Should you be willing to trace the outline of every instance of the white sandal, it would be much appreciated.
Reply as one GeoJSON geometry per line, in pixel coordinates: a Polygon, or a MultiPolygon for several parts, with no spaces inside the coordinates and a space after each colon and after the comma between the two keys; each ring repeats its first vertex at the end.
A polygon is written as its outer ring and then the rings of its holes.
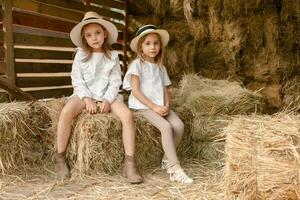
{"type": "Polygon", "coordinates": [[[183,170],[182,168],[179,169],[175,171],[170,170],[173,172],[170,173],[170,177],[171,181],[175,181],[181,183],[193,183],[193,179],[192,179],[189,177],[187,175],[183,170]]]}
{"type": "Polygon", "coordinates": [[[164,171],[165,169],[168,174],[172,173],[172,169],[171,168],[172,166],[167,159],[165,161],[163,158],[161,165],[161,167],[164,171]]]}

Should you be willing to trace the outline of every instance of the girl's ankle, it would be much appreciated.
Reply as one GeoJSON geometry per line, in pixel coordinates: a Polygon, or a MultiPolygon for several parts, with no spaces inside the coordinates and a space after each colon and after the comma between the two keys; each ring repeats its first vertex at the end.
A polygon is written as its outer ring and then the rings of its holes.
{"type": "Polygon", "coordinates": [[[176,164],[172,166],[171,169],[172,171],[176,171],[182,168],[180,165],[181,164],[176,164]]]}

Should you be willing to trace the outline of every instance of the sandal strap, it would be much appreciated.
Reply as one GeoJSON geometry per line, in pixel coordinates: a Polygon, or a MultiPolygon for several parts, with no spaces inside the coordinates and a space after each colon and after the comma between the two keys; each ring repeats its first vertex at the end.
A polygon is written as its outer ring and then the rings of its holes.
{"type": "Polygon", "coordinates": [[[189,177],[188,177],[186,173],[182,170],[184,169],[179,169],[175,171],[172,171],[174,172],[170,174],[170,178],[172,181],[176,181],[182,183],[191,183],[194,181],[189,177]]]}
{"type": "Polygon", "coordinates": [[[171,169],[173,165],[170,164],[168,160],[162,160],[162,169],[166,170],[166,172],[170,174],[172,171],[171,169]]]}

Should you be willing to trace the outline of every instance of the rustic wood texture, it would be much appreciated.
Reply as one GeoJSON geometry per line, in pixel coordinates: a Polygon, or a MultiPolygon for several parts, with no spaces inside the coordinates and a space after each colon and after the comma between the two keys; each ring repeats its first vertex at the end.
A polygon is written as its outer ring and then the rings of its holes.
{"type": "Polygon", "coordinates": [[[71,80],[69,76],[67,77],[51,77],[51,74],[49,74],[49,77],[17,77],[16,80],[16,85],[19,87],[39,87],[54,86],[71,85],[71,80]]]}
{"type": "Polygon", "coordinates": [[[46,4],[45,4],[31,0],[13,0],[12,2],[12,6],[17,9],[29,11],[36,13],[37,13],[54,17],[59,19],[68,20],[75,23],[79,21],[83,18],[83,13],[81,13],[69,10],[68,9],[64,9],[46,4]]]}
{"type": "Polygon", "coordinates": [[[67,59],[71,60],[72,58],[73,52],[54,51],[45,50],[33,49],[19,49],[15,48],[14,52],[15,54],[15,58],[20,58],[27,59],[25,58],[32,59],[67,59]]]}
{"type": "Polygon", "coordinates": [[[70,72],[71,70],[71,64],[67,64],[51,63],[22,63],[16,62],[16,72],[19,73],[51,73],[66,72],[70,72]]]}
{"type": "Polygon", "coordinates": [[[43,36],[33,35],[18,33],[14,33],[14,44],[17,45],[39,46],[46,46],[65,47],[74,47],[74,45],[69,38],[65,38],[51,37],[43,36]]]}
{"type": "Polygon", "coordinates": [[[76,24],[76,22],[72,22],[61,20],[63,19],[58,19],[52,18],[48,16],[38,16],[36,12],[36,14],[26,13],[15,11],[13,13],[13,23],[15,24],[32,27],[50,30],[64,32],[69,33],[71,30],[76,24]]]}
{"type": "Polygon", "coordinates": [[[3,8],[2,6],[3,12],[3,24],[5,32],[4,37],[4,41],[6,49],[5,50],[5,55],[4,55],[7,68],[7,71],[8,81],[11,85],[15,85],[15,75],[14,56],[13,37],[12,17],[12,9],[11,0],[3,0],[3,8]]]}
{"type": "Polygon", "coordinates": [[[9,81],[1,77],[0,78],[0,88],[1,88],[7,91],[14,97],[19,100],[26,100],[35,101],[36,99],[31,95],[27,93],[16,87],[8,82],[9,81]]]}
{"type": "MultiPolygon", "coordinates": [[[[68,96],[72,93],[71,82],[70,76],[68,75],[71,70],[73,56],[75,48],[69,37],[70,30],[83,18],[84,12],[91,10],[100,14],[104,19],[109,20],[116,25],[119,32],[117,43],[113,45],[113,49],[118,51],[122,67],[123,67],[123,45],[125,22],[125,12],[119,12],[125,9],[125,1],[105,0],[92,0],[84,2],[76,0],[0,0],[0,7],[4,1],[10,8],[8,12],[9,16],[10,31],[9,34],[10,39],[5,41],[9,41],[12,49],[11,54],[7,54],[3,46],[6,34],[0,30],[0,73],[14,79],[13,84],[31,94],[36,98],[44,98],[68,96]],[[8,63],[3,61],[7,56],[11,57],[12,62],[8,63]],[[53,73],[64,73],[58,75],[53,73]],[[38,73],[43,73],[39,77],[38,73]],[[10,70],[5,66],[9,66],[10,70]]],[[[3,19],[0,12],[0,20],[3,19]]],[[[0,23],[0,29],[2,29],[2,23],[0,23]]]]}
{"type": "Polygon", "coordinates": [[[106,6],[112,8],[116,8],[122,10],[123,10],[125,5],[125,1],[121,2],[122,1],[106,0],[93,0],[93,3],[100,5],[106,6]]]}
{"type": "Polygon", "coordinates": [[[43,90],[27,91],[27,93],[28,93],[37,99],[50,98],[56,98],[66,96],[70,96],[72,94],[73,90],[73,88],[69,87],[71,88],[63,88],[47,89],[43,90]]]}
{"type": "Polygon", "coordinates": [[[8,73],[7,72],[6,65],[4,61],[5,60],[0,60],[0,75],[8,73]]]}

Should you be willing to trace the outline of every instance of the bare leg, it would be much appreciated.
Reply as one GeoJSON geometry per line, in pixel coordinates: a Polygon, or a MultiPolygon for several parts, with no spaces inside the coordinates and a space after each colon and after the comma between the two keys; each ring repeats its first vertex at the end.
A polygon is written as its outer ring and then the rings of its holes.
{"type": "Polygon", "coordinates": [[[143,178],[138,171],[136,167],[134,156],[135,150],[135,128],[134,124],[133,115],[132,113],[123,102],[117,101],[116,101],[111,104],[111,112],[118,116],[122,123],[122,137],[125,153],[125,161],[124,166],[123,175],[128,178],[128,181],[135,184],[143,182],[143,178]]]}
{"type": "Polygon", "coordinates": [[[122,123],[122,135],[124,148],[125,150],[125,154],[130,156],[134,156],[135,148],[135,128],[134,124],[133,115],[132,113],[124,103],[119,101],[116,101],[111,104],[111,112],[118,116],[122,123]]]}
{"type": "Polygon", "coordinates": [[[80,114],[85,107],[85,103],[77,96],[75,96],[69,100],[62,110],[60,116],[57,129],[57,153],[61,153],[66,151],[66,150],[71,133],[71,127],[73,119],[79,114],[80,114]]]}

